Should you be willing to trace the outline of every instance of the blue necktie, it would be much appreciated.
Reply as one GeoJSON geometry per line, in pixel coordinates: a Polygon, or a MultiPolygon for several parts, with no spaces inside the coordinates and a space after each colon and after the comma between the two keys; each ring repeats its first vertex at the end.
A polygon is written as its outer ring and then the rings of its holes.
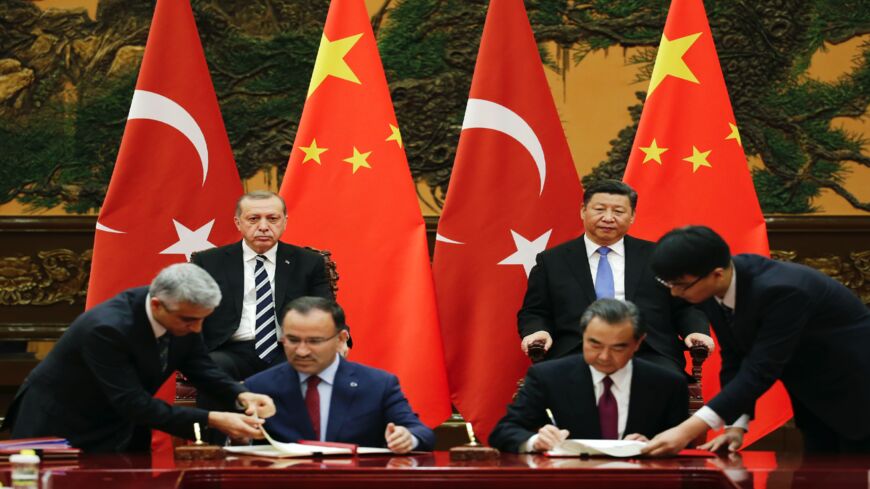
{"type": "Polygon", "coordinates": [[[273,354],[278,345],[276,327],[277,322],[270,282],[264,263],[266,259],[264,255],[257,255],[255,269],[256,308],[255,331],[255,350],[259,358],[271,364],[273,354]]]}
{"type": "Polygon", "coordinates": [[[605,298],[615,298],[615,289],[613,275],[607,256],[611,249],[607,247],[601,247],[596,251],[600,254],[597,270],[595,286],[596,296],[598,299],[605,298]]]}

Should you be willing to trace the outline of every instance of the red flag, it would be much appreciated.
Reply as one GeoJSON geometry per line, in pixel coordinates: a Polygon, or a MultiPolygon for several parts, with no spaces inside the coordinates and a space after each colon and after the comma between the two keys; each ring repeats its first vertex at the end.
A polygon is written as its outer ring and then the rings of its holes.
{"type": "Polygon", "coordinates": [[[399,376],[405,393],[425,424],[439,425],[450,413],[446,374],[423,220],[420,211],[377,46],[363,0],[345,0],[331,3],[300,122],[280,194],[287,200],[289,223],[283,237],[289,241],[332,251],[340,275],[338,301],[345,308],[355,344],[350,359],[389,371],[399,376]]]}
{"type": "MultiPolygon", "coordinates": [[[[690,224],[704,224],[714,229],[727,240],[733,253],[769,254],[765,222],[756,196],[702,0],[672,0],[645,103],[624,179],[638,191],[639,197],[636,220],[631,229],[632,235],[654,241],[673,228],[690,224]]],[[[746,436],[746,446],[774,429],[792,417],[790,403],[783,387],[777,383],[759,402],[755,420],[746,436]]],[[[720,359],[717,353],[705,363],[704,398],[710,400],[719,390],[720,359]]]]}
{"type": "MultiPolygon", "coordinates": [[[[158,0],[120,149],[106,197],[98,218],[87,300],[88,309],[127,288],[148,284],[163,267],[188,260],[191,252],[223,244],[239,238],[232,221],[235,201],[243,191],[221,116],[190,6],[187,0],[158,0]]],[[[157,396],[170,402],[174,399],[174,376],[157,396]]]]}
{"type": "Polygon", "coordinates": [[[434,259],[434,269],[452,400],[466,420],[472,422],[479,439],[485,441],[498,419],[502,416],[529,364],[520,347],[516,316],[525,293],[528,274],[534,264],[537,253],[582,233],[580,214],[582,190],[543,70],[541,58],[521,0],[499,0],[490,3],[482,38],[450,184],[439,226],[434,259]]]}

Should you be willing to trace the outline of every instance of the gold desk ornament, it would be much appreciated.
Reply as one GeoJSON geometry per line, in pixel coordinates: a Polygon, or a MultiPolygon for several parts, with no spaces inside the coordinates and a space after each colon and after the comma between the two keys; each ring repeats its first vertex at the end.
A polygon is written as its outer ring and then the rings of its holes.
{"type": "Polygon", "coordinates": [[[449,450],[451,462],[479,462],[492,463],[500,458],[500,452],[494,448],[481,445],[477,440],[472,427],[471,423],[466,422],[466,427],[469,437],[470,442],[464,445],[454,447],[449,450]]]}
{"type": "Polygon", "coordinates": [[[205,444],[201,438],[201,429],[199,423],[194,423],[193,427],[195,439],[194,444],[182,445],[175,447],[175,458],[186,460],[201,460],[224,459],[225,453],[221,446],[205,444]]]}

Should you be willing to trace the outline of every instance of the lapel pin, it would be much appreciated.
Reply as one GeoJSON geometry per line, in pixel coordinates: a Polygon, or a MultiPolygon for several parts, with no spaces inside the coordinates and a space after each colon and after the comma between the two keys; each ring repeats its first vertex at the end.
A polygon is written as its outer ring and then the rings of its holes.
{"type": "Polygon", "coordinates": [[[351,386],[349,387],[354,387],[354,388],[358,386],[358,383],[354,381],[351,381],[349,385],[351,386]]]}
{"type": "Polygon", "coordinates": [[[289,265],[290,263],[290,261],[286,259],[285,258],[284,263],[289,265]]]}

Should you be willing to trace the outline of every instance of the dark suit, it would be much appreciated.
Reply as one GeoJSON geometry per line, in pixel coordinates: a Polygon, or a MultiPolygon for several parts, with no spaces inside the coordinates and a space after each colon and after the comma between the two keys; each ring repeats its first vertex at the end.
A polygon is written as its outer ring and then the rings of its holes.
{"type": "MultiPolygon", "coordinates": [[[[401,391],[397,377],[385,371],[341,359],[333,383],[325,440],[377,447],[385,446],[385,432],[387,424],[391,422],[408,429],[420,442],[415,450],[432,450],[434,446],[434,432],[421,423],[401,391]]],[[[301,439],[314,440],[314,431],[302,394],[298,374],[289,363],[285,362],[248,378],[245,382],[246,387],[254,392],[270,395],[275,400],[277,413],[266,421],[265,428],[276,439],[287,442],[294,442],[301,439]]]]}
{"type": "MultiPolygon", "coordinates": [[[[570,438],[585,439],[598,439],[602,438],[596,398],[590,368],[581,355],[573,355],[569,357],[539,363],[529,368],[523,386],[514,402],[508,406],[507,413],[498,423],[489,437],[490,445],[506,452],[518,452],[521,446],[543,426],[551,423],[545,410],[550,408],[559,428],[569,430],[570,438]]],[[[624,434],[640,433],[651,439],[657,434],[678,424],[688,417],[688,389],[685,376],[646,361],[634,358],[633,363],[628,414],[624,434]]]]}
{"type": "MultiPolygon", "coordinates": [[[[579,327],[581,315],[596,298],[585,242],[582,236],[539,254],[529,276],[527,290],[522,307],[518,314],[518,330],[521,338],[538,331],[547,331],[553,339],[553,344],[547,355],[548,360],[582,352],[582,338],[579,327]]],[[[656,244],[626,235],[624,239],[625,253],[625,272],[624,276],[626,300],[633,302],[639,308],[641,324],[646,328],[647,336],[636,356],[681,370],[685,369],[684,346],[680,338],[695,332],[709,334],[708,321],[701,312],[684,301],[672,298],[668,289],[656,281],[648,262],[656,244]]]]}
{"type": "MultiPolygon", "coordinates": [[[[236,243],[195,253],[191,256],[191,262],[205,269],[218,283],[222,296],[221,303],[204,322],[202,334],[209,352],[227,347],[233,334],[238,329],[242,314],[245,276],[241,241],[236,243]]],[[[282,242],[278,242],[274,280],[275,311],[279,318],[286,304],[300,296],[317,296],[333,299],[333,294],[326,276],[324,258],[316,252],[282,242]]],[[[237,374],[230,369],[230,373],[239,380],[267,367],[267,363],[262,363],[252,371],[237,367],[241,373],[237,374]]],[[[283,361],[283,351],[279,346],[277,350],[280,360],[275,361],[283,361]]],[[[251,346],[251,357],[255,355],[251,346]]]]}
{"type": "MultiPolygon", "coordinates": [[[[782,381],[793,402],[796,425],[810,438],[823,436],[826,430],[847,441],[866,440],[866,449],[870,449],[870,312],[850,290],[822,273],[806,266],[775,261],[755,255],[733,256],[736,273],[736,297],[733,324],[729,324],[726,316],[713,297],[700,305],[711,319],[719,342],[722,359],[721,379],[722,391],[707,404],[728,424],[744,413],[752,413],[756,400],[778,379],[782,381]]],[[[827,444],[826,452],[837,449],[827,444]]],[[[810,444],[823,441],[810,439],[810,444]]]]}
{"type": "Polygon", "coordinates": [[[80,315],[62,336],[49,354],[28,376],[18,392],[6,419],[6,425],[12,426],[12,438],[55,436],[67,438],[72,445],[90,451],[148,450],[151,436],[147,429],[157,429],[182,437],[193,438],[193,423],[207,426],[208,412],[200,409],[173,406],[151,397],[177,368],[198,388],[230,401],[247,390],[220,371],[207,355],[201,336],[196,334],[170,338],[167,370],[162,372],[154,332],[146,314],[147,287],[128,290],[80,315]]]}

